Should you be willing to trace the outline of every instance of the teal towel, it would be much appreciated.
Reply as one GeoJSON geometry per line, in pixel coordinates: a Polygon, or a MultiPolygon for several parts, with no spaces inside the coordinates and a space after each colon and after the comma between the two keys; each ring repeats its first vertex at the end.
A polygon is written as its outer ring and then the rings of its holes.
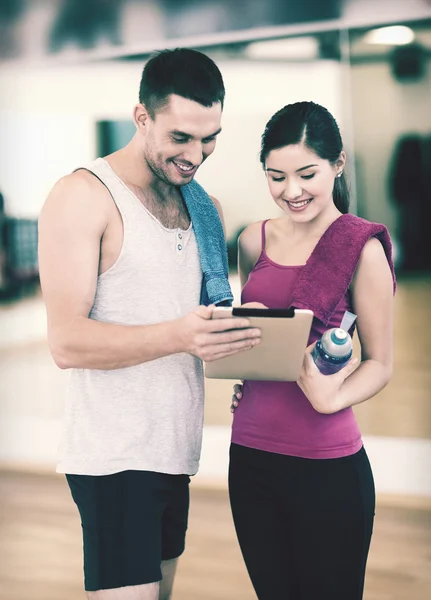
{"type": "Polygon", "coordinates": [[[201,297],[201,304],[232,305],[233,296],[228,279],[228,264],[227,249],[222,224],[217,209],[209,196],[202,187],[193,179],[189,184],[182,186],[181,191],[191,219],[197,242],[203,278],[201,297]]]}

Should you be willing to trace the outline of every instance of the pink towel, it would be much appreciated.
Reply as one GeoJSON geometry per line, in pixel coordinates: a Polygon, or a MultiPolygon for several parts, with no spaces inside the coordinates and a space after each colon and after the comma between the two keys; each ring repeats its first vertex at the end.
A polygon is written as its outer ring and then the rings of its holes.
{"type": "Polygon", "coordinates": [[[370,237],[376,237],[382,244],[392,273],[395,293],[396,281],[392,256],[392,243],[387,229],[384,225],[370,222],[351,214],[344,214],[331,224],[323,235],[300,274],[295,285],[291,303],[293,307],[310,309],[318,319],[327,324],[331,316],[348,289],[356,269],[363,248],[370,237]]]}

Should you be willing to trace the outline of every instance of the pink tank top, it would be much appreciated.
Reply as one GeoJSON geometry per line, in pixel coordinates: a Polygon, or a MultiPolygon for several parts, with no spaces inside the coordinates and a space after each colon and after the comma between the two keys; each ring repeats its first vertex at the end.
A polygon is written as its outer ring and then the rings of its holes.
{"type": "MultiPolygon", "coordinates": [[[[362,447],[361,435],[352,408],[348,408],[331,415],[320,414],[313,408],[304,394],[295,382],[244,381],[243,396],[234,415],[231,439],[233,443],[270,452],[306,458],[321,459],[342,457],[354,454],[362,447]]],[[[262,250],[258,260],[251,272],[242,292],[242,303],[258,301],[270,308],[286,308],[290,306],[294,286],[303,266],[282,266],[271,260],[265,252],[265,220],[262,224],[262,250]]],[[[351,310],[350,292],[347,292],[326,326],[318,319],[314,317],[309,341],[309,345],[318,339],[326,329],[339,326],[346,310],[351,310]]],[[[317,251],[318,243],[313,252],[317,251]]]]}

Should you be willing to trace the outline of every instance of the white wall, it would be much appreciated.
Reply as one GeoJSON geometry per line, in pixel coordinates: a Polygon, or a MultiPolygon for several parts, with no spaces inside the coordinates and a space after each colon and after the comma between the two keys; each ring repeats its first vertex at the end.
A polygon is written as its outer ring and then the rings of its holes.
{"type": "Polygon", "coordinates": [[[343,0],[343,17],[348,23],[355,24],[371,24],[382,22],[406,21],[431,17],[431,9],[429,0],[343,0]]]}
{"type": "Polygon", "coordinates": [[[95,120],[107,118],[129,118],[138,92],[140,69],[138,65],[115,64],[109,65],[68,66],[37,68],[23,65],[17,72],[15,65],[0,69],[0,127],[0,185],[6,200],[8,212],[16,216],[37,216],[47,194],[57,179],[82,164],[95,158],[96,140],[95,120]]]}
{"type": "Polygon", "coordinates": [[[266,123],[273,113],[286,104],[301,100],[313,100],[326,106],[343,125],[344,119],[344,104],[342,95],[344,74],[343,67],[334,62],[322,61],[316,63],[287,65],[271,63],[255,64],[240,62],[219,63],[225,79],[227,96],[222,132],[215,155],[203,165],[198,180],[222,202],[229,234],[242,224],[279,214],[268,192],[266,181],[259,159],[260,139],[266,123]]]}
{"type": "MultiPolygon", "coordinates": [[[[76,167],[94,158],[96,149],[95,122],[100,119],[129,119],[137,96],[142,65],[138,62],[37,68],[4,66],[0,71],[0,186],[6,199],[8,212],[16,216],[37,216],[45,197],[56,180],[76,167]]],[[[229,235],[243,224],[278,213],[268,194],[265,180],[258,158],[260,137],[266,122],[274,112],[289,102],[311,99],[326,105],[343,124],[343,67],[334,62],[324,61],[306,64],[255,64],[229,61],[219,63],[225,80],[227,97],[223,120],[223,130],[215,153],[204,165],[197,178],[224,206],[229,235]]]]}
{"type": "MultiPolygon", "coordinates": [[[[229,236],[244,223],[278,214],[268,194],[264,177],[258,159],[260,137],[267,119],[284,104],[303,99],[312,99],[327,106],[339,120],[348,150],[352,144],[352,123],[355,150],[361,166],[360,201],[365,206],[366,217],[387,224],[392,233],[396,230],[396,214],[388,196],[387,181],[389,163],[396,139],[401,133],[411,131],[425,132],[431,130],[431,74],[429,68],[425,79],[418,83],[399,84],[392,77],[389,65],[384,63],[357,65],[351,69],[329,61],[301,64],[281,64],[226,61],[219,64],[224,76],[227,94],[222,133],[216,151],[199,172],[198,180],[223,203],[229,236]]],[[[37,68],[4,66],[0,71],[0,187],[6,198],[8,212],[16,216],[36,217],[48,192],[57,179],[95,156],[96,142],[95,122],[100,119],[128,119],[136,99],[142,65],[137,62],[37,68]]]]}

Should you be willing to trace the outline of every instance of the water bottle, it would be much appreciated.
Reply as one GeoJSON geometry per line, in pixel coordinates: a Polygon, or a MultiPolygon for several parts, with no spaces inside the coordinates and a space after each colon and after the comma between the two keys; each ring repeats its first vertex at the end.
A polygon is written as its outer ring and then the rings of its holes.
{"type": "Polygon", "coordinates": [[[339,328],[334,328],[327,330],[317,342],[312,352],[313,359],[316,365],[324,375],[334,374],[347,365],[352,356],[352,339],[348,332],[357,316],[347,311],[339,328]]]}

